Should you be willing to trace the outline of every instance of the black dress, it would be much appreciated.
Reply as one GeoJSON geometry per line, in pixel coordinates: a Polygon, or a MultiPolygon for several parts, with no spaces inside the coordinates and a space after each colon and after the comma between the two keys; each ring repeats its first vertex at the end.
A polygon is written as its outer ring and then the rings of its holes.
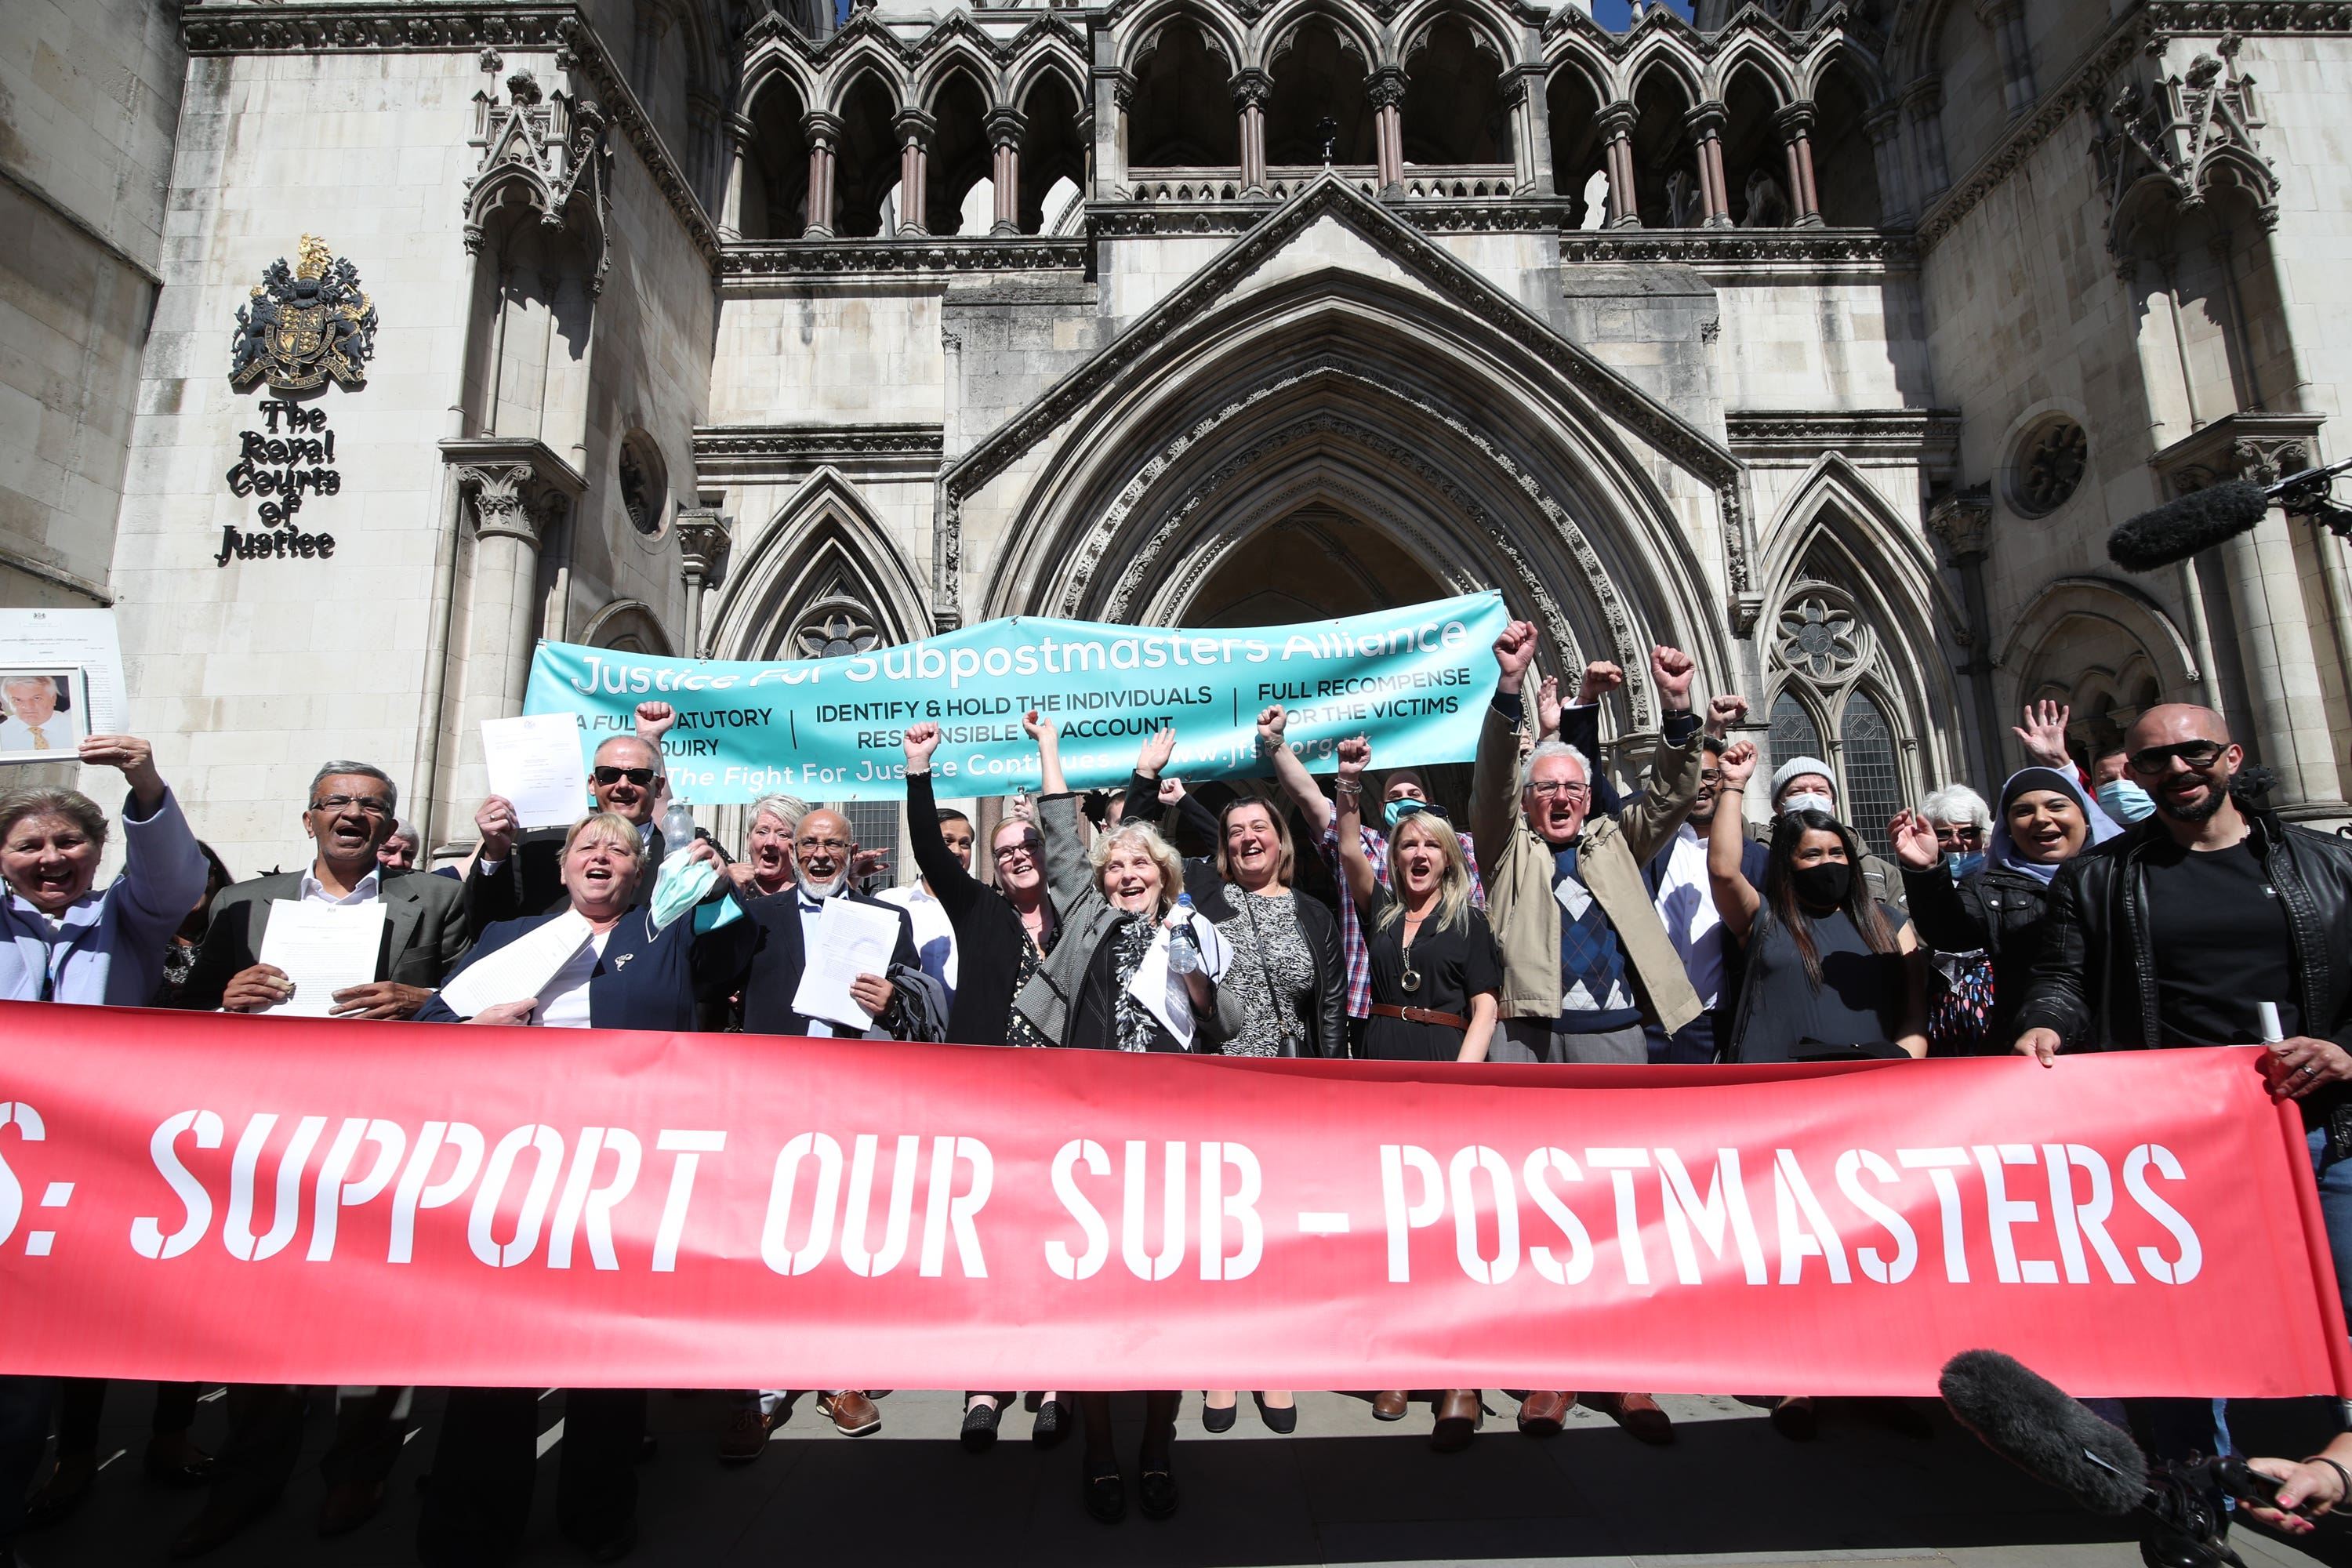
{"type": "MultiPolygon", "coordinates": [[[[1822,981],[1818,990],[1810,983],[1793,936],[1768,910],[1760,910],[1751,929],[1740,1013],[1728,1060],[1748,1063],[1899,1055],[1894,1041],[1906,1024],[1911,1000],[1906,954],[1873,952],[1843,909],[1812,920],[1822,981]]],[[[1882,903],[1880,910],[1891,931],[1899,931],[1906,922],[1902,910],[1882,903]]]]}
{"type": "MultiPolygon", "coordinates": [[[[1364,922],[1373,1004],[1422,1008],[1468,1018],[1475,995],[1499,993],[1503,976],[1491,931],[1482,912],[1465,907],[1463,922],[1448,930],[1424,925],[1416,934],[1410,957],[1420,982],[1414,991],[1405,991],[1404,921],[1402,916],[1383,925],[1381,916],[1393,901],[1386,889],[1381,889],[1373,910],[1364,922]]],[[[1374,1014],[1367,1019],[1359,1052],[1362,1060],[1454,1061],[1458,1058],[1465,1032],[1453,1027],[1374,1014]]]]}

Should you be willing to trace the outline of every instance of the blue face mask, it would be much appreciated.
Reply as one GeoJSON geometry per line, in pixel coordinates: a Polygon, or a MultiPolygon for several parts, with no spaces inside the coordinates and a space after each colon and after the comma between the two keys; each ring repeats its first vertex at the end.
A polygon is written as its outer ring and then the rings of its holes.
{"type": "Polygon", "coordinates": [[[1434,803],[1410,797],[1402,797],[1386,802],[1383,815],[1387,826],[1391,832],[1407,818],[1419,813],[1429,812],[1443,820],[1448,820],[1444,807],[1434,803]]]}
{"type": "Polygon", "coordinates": [[[2151,796],[2139,785],[2127,780],[2117,779],[2101,785],[2096,792],[2096,799],[2110,816],[2122,823],[2136,823],[2153,814],[2156,805],[2151,796]]]}
{"type": "Polygon", "coordinates": [[[1988,858],[1983,852],[1971,852],[1964,855],[1947,856],[1946,861],[1956,882],[1983,868],[1988,858]]]}

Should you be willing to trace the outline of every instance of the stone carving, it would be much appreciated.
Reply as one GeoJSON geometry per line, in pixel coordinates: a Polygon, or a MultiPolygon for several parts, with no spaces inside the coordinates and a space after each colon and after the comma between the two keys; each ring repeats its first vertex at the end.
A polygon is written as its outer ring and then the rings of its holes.
{"type": "Polygon", "coordinates": [[[377,316],[351,261],[332,257],[323,240],[304,234],[291,271],[283,257],[272,262],[237,314],[230,378],[235,388],[246,392],[263,382],[279,395],[321,387],[331,378],[347,392],[364,384],[364,364],[371,356],[377,316]]]}
{"type": "Polygon", "coordinates": [[[2040,516],[2054,510],[2072,497],[2086,468],[2087,437],[2082,426],[2070,419],[2059,418],[2045,422],[2029,437],[2017,465],[2012,503],[2027,516],[2040,516]]]}
{"type": "Polygon", "coordinates": [[[1700,226],[1705,221],[1704,202],[1696,177],[1688,170],[1676,167],[1667,177],[1665,184],[1669,227],[1682,229],[1700,226]]]}
{"type": "Polygon", "coordinates": [[[605,142],[604,115],[593,101],[575,100],[564,92],[543,93],[533,73],[520,69],[507,79],[504,102],[487,90],[475,94],[476,129],[469,143],[483,148],[481,162],[467,182],[464,243],[470,253],[481,252],[490,216],[506,206],[518,205],[538,213],[541,225],[556,230],[577,226],[593,258],[586,279],[592,294],[600,293],[611,258],[609,230],[611,152],[605,142]]]}
{"type": "Polygon", "coordinates": [[[667,468],[653,440],[644,431],[633,431],[622,439],[616,459],[618,485],[625,510],[639,532],[649,537],[659,532],[667,509],[667,468]]]}
{"type": "Polygon", "coordinates": [[[2217,54],[2197,54],[2185,75],[2171,75],[2149,83],[2127,80],[2097,116],[2092,154],[2102,189],[2110,202],[2108,245],[2120,272],[2127,273],[2138,258],[2137,236],[2154,209],[2194,210],[2215,186],[2233,186],[2252,197],[2256,220],[2267,228],[2277,223],[2279,178],[2258,147],[2255,132],[2262,128],[2252,81],[2236,70],[2240,41],[2233,33],[2217,42],[2217,54]]]}
{"type": "Polygon", "coordinates": [[[1559,239],[1562,260],[1575,262],[1758,267],[1778,265],[1816,271],[1837,270],[1880,276],[1916,266],[1919,250],[1907,236],[1873,230],[1827,229],[1701,229],[1669,231],[1634,229],[1564,231],[1559,239]]]}
{"type": "Polygon", "coordinates": [[[1785,605],[1779,617],[1773,651],[1783,665],[1825,685],[1836,683],[1860,669],[1868,658],[1868,637],[1853,610],[1813,590],[1785,605]]]}
{"type": "Polygon", "coordinates": [[[841,658],[868,652],[883,640],[872,612],[858,603],[830,597],[805,612],[793,633],[789,643],[793,652],[804,658],[841,658]]]}
{"type": "Polygon", "coordinates": [[[1739,225],[1745,228],[1785,228],[1790,221],[1789,205],[1777,180],[1760,166],[1750,173],[1744,188],[1745,210],[1739,225]]]}
{"type": "Polygon", "coordinates": [[[1942,544],[1948,561],[1955,566],[1963,566],[1988,554],[1993,507],[1990,484],[1963,490],[1947,491],[1931,503],[1927,515],[1927,527],[1942,544]]]}
{"type": "Polygon", "coordinates": [[[1087,240],[1042,236],[998,237],[917,237],[910,242],[867,240],[804,240],[729,245],[718,262],[721,279],[794,275],[923,272],[1083,270],[1091,259],[1092,247],[1087,240]]]}
{"type": "Polygon", "coordinates": [[[530,461],[491,462],[463,465],[457,469],[461,487],[471,500],[478,536],[515,538],[536,549],[550,529],[562,521],[569,510],[569,498],[562,488],[543,479],[530,461]]]}

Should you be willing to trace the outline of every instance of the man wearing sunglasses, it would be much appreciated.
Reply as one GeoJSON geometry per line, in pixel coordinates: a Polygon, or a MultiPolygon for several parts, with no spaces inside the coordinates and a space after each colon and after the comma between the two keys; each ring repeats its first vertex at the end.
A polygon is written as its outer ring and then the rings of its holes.
{"type": "MultiPolygon", "coordinates": [[[[476,817],[481,848],[465,884],[469,933],[477,937],[489,923],[546,913],[567,900],[560,878],[561,849],[568,826],[520,831],[514,806],[503,797],[486,798],[476,817]]],[[[639,734],[609,737],[595,751],[588,784],[593,802],[582,809],[613,812],[636,826],[654,865],[659,864],[667,847],[656,820],[664,770],[656,739],[645,735],[651,709],[656,738],[670,718],[667,705],[645,704],[638,710],[639,734]]],[[[636,900],[641,905],[650,899],[656,879],[641,878],[636,900]]]]}

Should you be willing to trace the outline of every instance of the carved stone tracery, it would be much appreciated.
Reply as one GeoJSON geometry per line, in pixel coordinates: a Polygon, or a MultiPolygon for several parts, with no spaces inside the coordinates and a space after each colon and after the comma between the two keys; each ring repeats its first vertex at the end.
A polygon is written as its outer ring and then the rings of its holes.
{"type": "Polygon", "coordinates": [[[2255,135],[2263,126],[2252,80],[2236,68],[2241,40],[2231,33],[2216,43],[2216,54],[2197,54],[2187,71],[2144,80],[2130,76],[2095,112],[2092,155],[2102,192],[2109,201],[2108,244],[2119,270],[2127,274],[2138,258],[2137,237],[2154,211],[2168,208],[2185,214],[2200,208],[2217,187],[2233,187],[2252,197],[2255,219],[2265,229],[2276,226],[2280,181],[2255,135]]]}
{"type": "Polygon", "coordinates": [[[537,213],[541,225],[550,229],[577,228],[593,262],[586,279],[592,294],[600,293],[612,259],[609,229],[612,153],[606,140],[604,117],[594,102],[574,99],[560,89],[544,94],[532,72],[520,69],[507,79],[504,100],[487,89],[475,94],[476,127],[468,144],[483,148],[480,163],[468,180],[463,242],[470,254],[483,251],[489,218],[505,206],[520,205],[537,213]]]}

